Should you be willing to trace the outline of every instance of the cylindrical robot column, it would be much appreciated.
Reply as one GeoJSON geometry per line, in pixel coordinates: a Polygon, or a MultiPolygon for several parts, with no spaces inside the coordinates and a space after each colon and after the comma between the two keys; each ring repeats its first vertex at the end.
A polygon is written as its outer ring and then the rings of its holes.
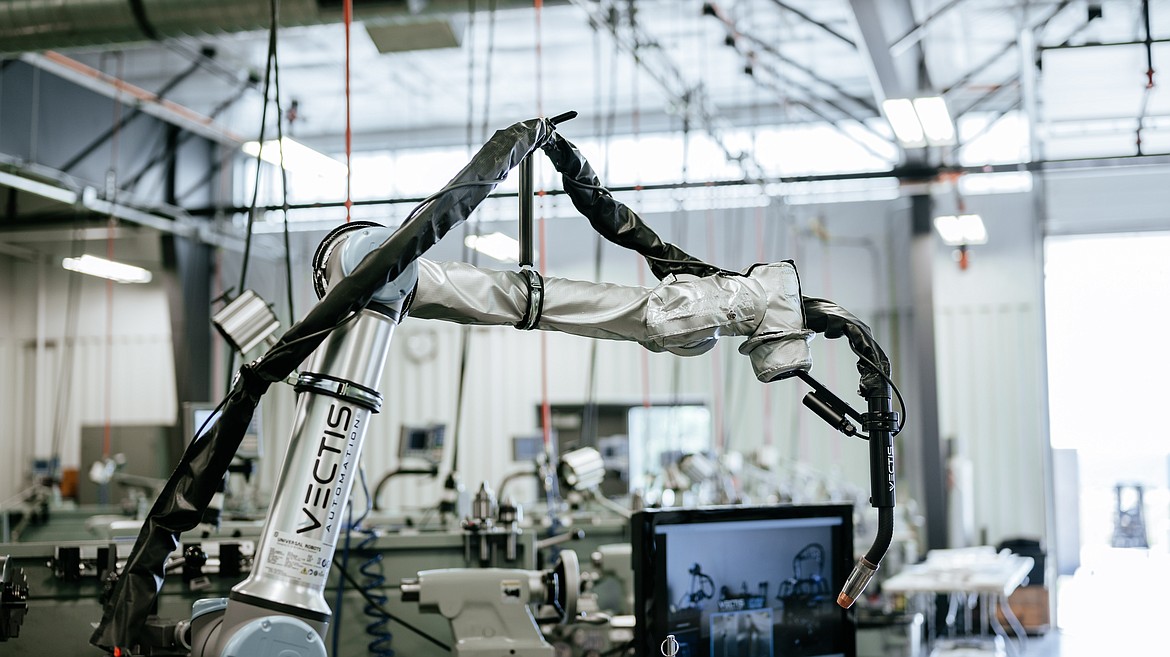
{"type": "Polygon", "coordinates": [[[296,387],[299,397],[292,436],[249,578],[234,587],[229,599],[249,605],[291,614],[314,623],[326,623],[331,615],[323,593],[339,535],[343,528],[343,514],[358,472],[358,463],[370,415],[378,411],[383,397],[374,389],[381,377],[395,320],[371,310],[362,310],[358,318],[336,330],[312,356],[296,387]]]}

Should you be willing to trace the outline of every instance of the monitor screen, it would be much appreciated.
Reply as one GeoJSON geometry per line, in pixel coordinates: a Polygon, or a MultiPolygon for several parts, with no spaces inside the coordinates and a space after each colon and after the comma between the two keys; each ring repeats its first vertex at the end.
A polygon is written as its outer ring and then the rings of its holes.
{"type": "MultiPolygon", "coordinates": [[[[184,440],[192,440],[201,437],[208,432],[220,413],[216,412],[217,404],[209,402],[185,402],[183,406],[184,410],[183,424],[184,440]]],[[[258,406],[254,412],[246,432],[237,451],[236,456],[242,459],[260,459],[263,455],[261,410],[258,406]]]]}
{"type": "Polygon", "coordinates": [[[675,654],[679,657],[855,657],[855,628],[847,612],[835,603],[853,562],[851,505],[816,505],[650,510],[636,513],[632,521],[633,563],[635,570],[636,654],[654,656],[675,654]],[[669,637],[678,642],[676,654],[669,637]]]}

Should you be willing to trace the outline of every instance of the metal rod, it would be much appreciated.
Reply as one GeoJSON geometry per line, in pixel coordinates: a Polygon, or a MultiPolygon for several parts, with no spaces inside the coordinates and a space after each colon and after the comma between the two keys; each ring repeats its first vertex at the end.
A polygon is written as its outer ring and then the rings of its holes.
{"type": "Polygon", "coordinates": [[[793,14],[853,47],[857,49],[857,43],[839,32],[824,22],[817,20],[800,10],[791,6],[780,0],[772,0],[773,3],[782,9],[793,14]]]}
{"type": "MultiPolygon", "coordinates": [[[[761,180],[738,179],[732,180],[695,181],[607,187],[611,193],[643,192],[701,188],[713,188],[818,182],[854,180],[871,180],[893,178],[907,180],[928,180],[942,174],[973,174],[1131,166],[1170,164],[1170,152],[1165,153],[1103,157],[1075,158],[979,166],[900,166],[888,170],[778,177],[761,180]]],[[[187,211],[188,215],[195,217],[219,214],[244,214],[250,211],[249,207],[241,206],[193,208],[187,211]]],[[[352,202],[354,206],[379,206],[421,203],[424,198],[400,198],[396,199],[371,199],[352,202]]],[[[344,207],[344,201],[289,204],[288,210],[328,209],[344,207]]],[[[284,209],[283,205],[257,206],[260,212],[272,212],[284,209]]],[[[488,198],[513,198],[519,194],[513,192],[492,193],[488,198]]],[[[553,189],[538,192],[546,196],[561,196],[565,191],[553,189]]]]}
{"type": "MultiPolygon", "coordinates": [[[[865,150],[879,159],[888,159],[887,157],[877,152],[868,144],[862,141],[856,136],[848,132],[833,119],[807,101],[800,99],[785,99],[783,91],[775,85],[760,79],[758,75],[751,75],[752,79],[758,84],[774,92],[782,101],[786,100],[803,108],[824,121],[836,131],[859,145],[865,150]]],[[[808,89],[783,77],[777,72],[761,65],[761,68],[776,78],[778,83],[787,84],[814,97],[816,96],[808,89]]],[[[872,134],[878,135],[883,141],[889,141],[885,136],[878,133],[862,120],[854,118],[834,103],[826,100],[825,102],[854,120],[866,130],[872,134]]]]}
{"type": "MultiPolygon", "coordinates": [[[[124,189],[130,189],[137,185],[143,176],[156,166],[164,161],[169,156],[164,152],[158,154],[145,164],[132,176],[120,185],[124,189]]],[[[209,118],[214,119],[241,98],[249,89],[253,88],[252,79],[248,78],[237,90],[234,94],[218,105],[209,113],[209,118]]],[[[183,146],[195,134],[185,130],[180,133],[176,146],[183,146]]],[[[213,171],[210,176],[215,176],[213,171]]]]}
{"type": "MultiPolygon", "coordinates": [[[[108,141],[120,130],[144,114],[144,110],[140,107],[135,107],[131,112],[117,122],[61,166],[60,170],[67,173],[101,146],[108,141]]],[[[160,100],[183,81],[199,70],[200,64],[196,62],[169,80],[154,96],[160,100]]]]}
{"type": "Polygon", "coordinates": [[[523,159],[519,166],[519,189],[518,193],[519,207],[519,226],[518,233],[520,248],[519,263],[520,267],[531,267],[534,262],[533,239],[534,210],[533,203],[534,177],[534,168],[531,156],[523,159]]]}
{"type": "MultiPolygon", "coordinates": [[[[770,43],[738,28],[734,22],[716,8],[712,7],[711,15],[724,24],[733,39],[744,38],[757,48],[776,58],[781,62],[798,70],[816,81],[828,87],[838,94],[858,104],[878,116],[879,112],[876,105],[868,100],[850,93],[835,83],[823,77],[808,67],[786,56],[770,43]]],[[[850,118],[859,119],[850,113],[842,109],[850,118]]]]}
{"type": "Polygon", "coordinates": [[[925,35],[926,29],[931,23],[963,2],[965,0],[950,0],[952,1],[938,9],[929,15],[922,21],[892,43],[889,48],[893,57],[897,57],[914,45],[920,42],[925,35]]]}
{"type": "MultiPolygon", "coordinates": [[[[1017,46],[1017,41],[1011,40],[1002,49],[963,76],[958,80],[941,91],[945,95],[969,82],[975,77],[984,71],[1017,46]]],[[[1070,4],[1072,0],[1062,0],[1047,17],[1032,26],[1033,31],[1040,31],[1065,8],[1070,4]]]]}
{"type": "MultiPolygon", "coordinates": [[[[1137,41],[1125,41],[1094,43],[1072,44],[1064,43],[1052,46],[1042,46],[1036,49],[1042,51],[1087,48],[1130,46],[1145,45],[1147,40],[1139,40],[1137,41]]],[[[1159,39],[1150,39],[1148,43],[1155,44],[1170,43],[1170,38],[1163,38],[1159,39]]]]}

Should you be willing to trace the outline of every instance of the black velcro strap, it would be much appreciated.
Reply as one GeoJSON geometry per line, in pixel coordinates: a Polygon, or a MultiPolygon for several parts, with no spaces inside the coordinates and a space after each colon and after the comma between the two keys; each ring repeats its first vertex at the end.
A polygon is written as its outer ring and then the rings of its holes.
{"type": "Polygon", "coordinates": [[[521,330],[531,330],[537,327],[543,313],[544,289],[543,277],[535,270],[530,268],[524,268],[519,272],[526,284],[528,292],[528,303],[523,318],[513,326],[521,330]]]}

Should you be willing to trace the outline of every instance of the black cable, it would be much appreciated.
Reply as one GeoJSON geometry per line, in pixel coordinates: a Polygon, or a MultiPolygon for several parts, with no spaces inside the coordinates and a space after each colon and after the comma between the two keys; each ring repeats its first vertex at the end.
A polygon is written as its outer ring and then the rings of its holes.
{"type": "Polygon", "coordinates": [[[715,273],[739,277],[745,276],[742,273],[724,269],[713,265],[697,261],[688,261],[658,257],[653,255],[641,254],[647,259],[668,264],[675,264],[704,267],[715,273]]]}
{"type": "Polygon", "coordinates": [[[277,0],[270,0],[270,8],[272,21],[270,33],[270,44],[275,98],[277,135],[278,139],[279,167],[281,179],[282,221],[285,262],[286,288],[290,327],[296,320],[294,302],[288,208],[288,175],[285,166],[283,136],[284,114],[280,97],[280,81],[279,62],[277,46],[278,4],[277,0]]]}
{"type": "Polygon", "coordinates": [[[529,476],[536,477],[540,481],[540,474],[539,469],[535,469],[518,470],[506,475],[499,485],[496,490],[498,499],[504,499],[504,492],[509,483],[514,480],[522,477],[529,476]]]}
{"type": "MultiPolygon", "coordinates": [[[[372,509],[382,511],[379,501],[382,491],[385,486],[392,478],[403,475],[426,476],[435,477],[438,473],[437,466],[430,468],[398,468],[389,472],[380,479],[374,488],[372,499],[372,509]]],[[[364,469],[363,471],[363,488],[364,486],[364,469]]],[[[367,497],[370,491],[366,490],[367,497]]]]}
{"type": "Polygon", "coordinates": [[[489,20],[487,48],[484,65],[485,73],[482,128],[481,129],[481,141],[488,137],[492,81],[492,65],[495,47],[496,16],[497,0],[489,0],[489,20]]]}
{"type": "MultiPolygon", "coordinates": [[[[274,21],[270,26],[270,34],[262,94],[263,98],[261,123],[258,141],[258,152],[256,158],[256,170],[254,178],[254,185],[248,217],[242,266],[239,285],[237,289],[240,294],[245,288],[246,278],[250,257],[253,229],[257,207],[262,165],[263,161],[261,157],[263,153],[264,141],[267,125],[267,115],[270,98],[270,93],[272,66],[275,53],[275,34],[276,26],[274,21]]],[[[276,0],[270,0],[271,7],[276,0]]]]}
{"type": "MultiPolygon", "coordinates": [[[[392,614],[380,604],[376,603],[368,593],[363,589],[358,581],[346,570],[339,567],[339,570],[343,577],[347,581],[365,598],[366,602],[372,606],[389,620],[397,623],[424,639],[445,650],[450,650],[451,647],[418,627],[392,614]]],[[[398,587],[390,586],[385,588],[400,588],[398,587]]]]}
{"type": "Polygon", "coordinates": [[[891,433],[891,437],[897,436],[902,430],[906,422],[906,407],[901,393],[897,386],[889,376],[868,357],[858,354],[858,358],[877,373],[891,388],[898,400],[901,411],[899,424],[897,429],[891,433]]]}
{"type": "Polygon", "coordinates": [[[297,344],[301,342],[313,339],[323,334],[328,334],[355,319],[359,316],[360,312],[354,312],[332,326],[276,346],[272,350],[265,354],[259,359],[258,363],[266,360],[279,354],[297,344]]]}

